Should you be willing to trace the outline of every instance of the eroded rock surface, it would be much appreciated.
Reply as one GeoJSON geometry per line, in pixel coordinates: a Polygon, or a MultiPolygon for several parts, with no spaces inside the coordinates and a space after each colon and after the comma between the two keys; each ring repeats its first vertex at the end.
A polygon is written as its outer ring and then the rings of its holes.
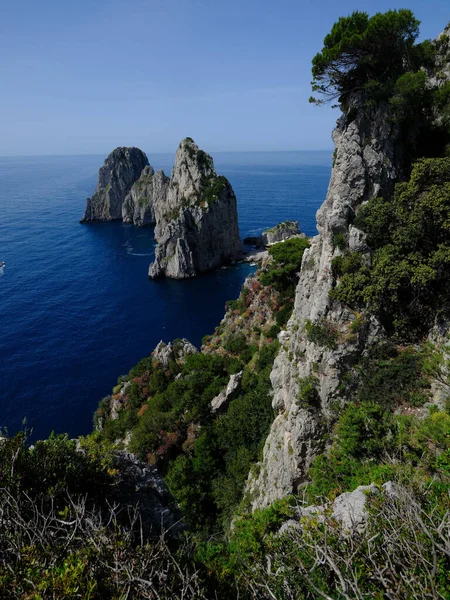
{"type": "Polygon", "coordinates": [[[191,277],[233,262],[240,256],[241,248],[237,217],[236,199],[229,181],[215,172],[212,158],[198,147],[189,137],[182,141],[178,150],[165,202],[156,202],[154,206],[156,219],[155,238],[157,242],[154,261],[149,267],[149,277],[154,278],[165,276],[178,279],[191,277]]]}
{"type": "Polygon", "coordinates": [[[368,113],[350,111],[339,119],[333,134],[335,145],[334,164],[327,196],[317,215],[318,236],[312,239],[310,248],[304,253],[293,313],[281,341],[281,350],[275,361],[271,375],[274,393],[273,406],[277,414],[266,442],[258,476],[249,478],[247,493],[253,508],[263,507],[280,498],[295,491],[303,481],[313,458],[324,449],[324,435],[333,419],[333,411],[346,400],[341,384],[343,374],[350,371],[359,358],[367,343],[378,331],[377,323],[372,319],[356,334],[351,335],[350,326],[355,317],[350,309],[330,300],[329,293],[335,283],[331,266],[332,259],[343,252],[334,244],[335,234],[341,234],[355,246],[363,246],[364,240],[357,231],[349,231],[352,218],[360,205],[374,196],[388,197],[392,194],[394,183],[402,166],[402,156],[397,146],[398,128],[389,117],[388,106],[382,105],[368,113]],[[327,331],[333,343],[323,347],[308,338],[307,323],[313,323],[327,331]],[[305,378],[311,378],[315,385],[316,397],[312,405],[302,398],[301,391],[305,378]]]}
{"type": "Polygon", "coordinates": [[[161,169],[155,173],[151,166],[147,165],[143,170],[140,177],[133,185],[130,191],[125,198],[122,209],[122,214],[123,222],[128,223],[132,223],[137,226],[143,226],[154,225],[156,222],[155,211],[154,207],[156,203],[163,207],[167,196],[168,188],[170,180],[161,169]]]}
{"type": "Polygon", "coordinates": [[[183,338],[166,344],[162,341],[159,342],[152,354],[154,359],[162,364],[164,368],[168,368],[171,360],[174,360],[182,365],[188,355],[198,353],[198,349],[186,339],[183,338]]]}
{"type": "Polygon", "coordinates": [[[213,413],[225,408],[230,401],[236,396],[240,389],[243,372],[243,370],[235,374],[232,374],[226,388],[211,401],[211,409],[213,413]]]}
{"type": "Polygon", "coordinates": [[[99,170],[97,187],[92,197],[88,198],[85,212],[80,222],[122,220],[122,208],[125,198],[132,186],[139,178],[143,169],[148,165],[147,155],[139,149],[134,147],[118,147],[109,154],[104,164],[99,170]]]}

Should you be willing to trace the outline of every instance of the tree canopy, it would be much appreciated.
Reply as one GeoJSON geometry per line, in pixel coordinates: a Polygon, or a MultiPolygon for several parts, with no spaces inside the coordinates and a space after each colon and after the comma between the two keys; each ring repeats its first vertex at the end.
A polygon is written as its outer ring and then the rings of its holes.
{"type": "Polygon", "coordinates": [[[398,78],[413,67],[415,53],[414,44],[419,32],[419,22],[410,10],[403,9],[377,13],[371,17],[365,12],[355,11],[349,16],[339,18],[325,38],[323,49],[312,60],[312,90],[321,98],[311,97],[310,102],[321,104],[335,100],[345,102],[351,92],[362,91],[373,93],[377,90],[381,92],[388,86],[393,86],[398,78]]]}

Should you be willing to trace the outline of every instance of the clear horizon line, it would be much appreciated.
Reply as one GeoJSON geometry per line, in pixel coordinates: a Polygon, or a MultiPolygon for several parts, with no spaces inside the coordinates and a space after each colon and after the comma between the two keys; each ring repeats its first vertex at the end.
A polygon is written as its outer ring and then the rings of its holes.
{"type": "MultiPolygon", "coordinates": [[[[268,150],[218,150],[208,151],[208,154],[216,154],[259,153],[263,154],[266,153],[281,153],[304,152],[333,152],[333,147],[330,148],[316,149],[268,150]]],[[[105,156],[104,153],[97,152],[93,153],[69,153],[65,154],[61,153],[55,154],[24,154],[0,155],[0,159],[5,158],[31,158],[60,157],[95,156],[105,156]]],[[[174,154],[174,151],[158,151],[152,152],[146,151],[147,154],[174,154]]]]}

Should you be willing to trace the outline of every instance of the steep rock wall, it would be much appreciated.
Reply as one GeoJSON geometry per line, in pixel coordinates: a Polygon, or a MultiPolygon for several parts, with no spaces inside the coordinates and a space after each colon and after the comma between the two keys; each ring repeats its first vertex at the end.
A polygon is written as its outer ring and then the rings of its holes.
{"type": "Polygon", "coordinates": [[[304,480],[311,461],[324,447],[324,434],[329,428],[335,414],[343,403],[342,376],[350,371],[361,355],[367,342],[378,330],[375,320],[369,322],[356,334],[349,329],[355,316],[350,310],[330,300],[329,293],[335,283],[331,267],[332,258],[342,253],[333,242],[333,237],[340,232],[347,237],[349,248],[364,247],[364,236],[350,224],[359,206],[374,196],[390,196],[403,160],[397,144],[398,128],[389,118],[387,105],[374,110],[357,112],[351,109],[338,120],[333,136],[335,146],[332,174],[326,199],[317,214],[318,234],[304,253],[293,313],[286,330],[278,336],[283,346],[275,361],[271,376],[274,393],[273,406],[277,414],[266,442],[258,475],[250,477],[246,492],[253,508],[264,507],[276,499],[296,491],[304,480]],[[312,323],[326,332],[333,343],[321,345],[308,334],[308,327],[312,323]],[[302,387],[305,381],[315,382],[316,394],[313,402],[302,399],[302,387]]]}
{"type": "Polygon", "coordinates": [[[118,147],[109,154],[104,164],[99,170],[97,187],[93,195],[87,199],[85,212],[80,222],[103,221],[118,220],[122,219],[122,208],[125,198],[133,185],[139,178],[143,169],[148,165],[148,159],[144,152],[137,148],[118,147]]]}
{"type": "Polygon", "coordinates": [[[154,206],[156,221],[155,236],[157,243],[154,260],[149,269],[149,277],[187,278],[219,267],[236,259],[242,250],[238,226],[236,200],[232,187],[225,177],[218,176],[214,169],[212,158],[200,149],[189,137],[182,141],[178,150],[165,202],[156,202],[154,206]]]}
{"type": "Polygon", "coordinates": [[[122,209],[122,214],[123,222],[141,226],[154,225],[156,221],[154,205],[158,204],[163,207],[167,196],[169,182],[170,180],[161,169],[155,173],[151,166],[147,165],[143,170],[140,177],[133,185],[130,191],[125,198],[122,209]]]}

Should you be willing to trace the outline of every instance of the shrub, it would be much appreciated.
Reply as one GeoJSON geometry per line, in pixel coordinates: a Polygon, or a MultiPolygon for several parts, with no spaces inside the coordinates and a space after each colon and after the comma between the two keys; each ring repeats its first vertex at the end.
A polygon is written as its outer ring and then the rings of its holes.
{"type": "Polygon", "coordinates": [[[347,238],[345,234],[341,232],[339,232],[334,234],[332,239],[333,245],[334,248],[338,248],[341,250],[345,250],[347,245],[347,238]]]}
{"type": "Polygon", "coordinates": [[[278,291],[282,292],[295,284],[297,278],[297,274],[300,270],[304,250],[309,247],[309,242],[304,238],[292,238],[285,241],[270,246],[269,253],[273,260],[273,262],[266,271],[261,272],[260,279],[263,285],[273,285],[278,291]]]}
{"type": "Polygon", "coordinates": [[[308,340],[318,345],[332,350],[335,346],[337,341],[337,332],[334,327],[333,324],[325,319],[323,319],[316,323],[312,323],[311,321],[307,320],[305,324],[305,329],[308,340]]]}
{"type": "Polygon", "coordinates": [[[424,355],[411,348],[400,350],[389,343],[381,343],[372,347],[359,365],[360,381],[357,392],[358,397],[362,402],[376,403],[392,409],[404,402],[409,402],[413,397],[413,402],[417,402],[417,395],[421,394],[429,388],[428,376],[423,372],[424,366],[424,355]]]}
{"type": "Polygon", "coordinates": [[[298,379],[298,386],[299,388],[297,396],[297,401],[300,407],[306,408],[317,405],[320,401],[319,395],[317,389],[318,381],[316,377],[312,375],[306,377],[298,379]]]}
{"type": "Polygon", "coordinates": [[[358,459],[367,457],[380,458],[384,452],[387,452],[390,448],[392,436],[392,414],[381,406],[366,402],[356,405],[350,405],[340,417],[336,433],[336,444],[339,450],[348,456],[358,459]]]}
{"type": "Polygon", "coordinates": [[[448,240],[448,223],[450,219],[450,158],[420,160],[415,164],[409,182],[397,184],[392,202],[374,198],[364,206],[358,215],[358,226],[367,232],[367,240],[372,250],[372,263],[370,267],[362,264],[359,268],[357,260],[352,254],[348,256],[351,266],[342,258],[332,266],[339,273],[343,273],[338,285],[331,292],[332,297],[352,306],[366,305],[370,311],[376,314],[388,331],[404,339],[412,339],[427,330],[437,314],[447,315],[450,311],[448,299],[450,295],[450,244],[448,240]]]}

